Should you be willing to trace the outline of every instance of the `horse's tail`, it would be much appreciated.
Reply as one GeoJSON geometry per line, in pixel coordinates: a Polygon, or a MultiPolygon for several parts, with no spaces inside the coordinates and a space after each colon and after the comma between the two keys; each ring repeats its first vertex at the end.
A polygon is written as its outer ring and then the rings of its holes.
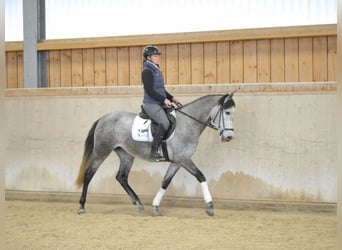
{"type": "Polygon", "coordinates": [[[76,184],[79,189],[82,185],[84,180],[85,172],[88,168],[90,163],[92,151],[93,151],[94,143],[94,135],[95,129],[99,121],[98,119],[97,121],[95,121],[88,133],[88,135],[85,142],[84,148],[84,152],[82,161],[80,167],[78,176],[76,180],[76,184]]]}

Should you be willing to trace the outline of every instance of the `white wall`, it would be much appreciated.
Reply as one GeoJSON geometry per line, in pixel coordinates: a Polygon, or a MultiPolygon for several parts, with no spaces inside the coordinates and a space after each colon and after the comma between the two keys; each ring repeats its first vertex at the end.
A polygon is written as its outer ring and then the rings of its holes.
{"type": "MultiPolygon", "coordinates": [[[[226,89],[237,86],[240,92],[236,94],[235,100],[237,104],[235,119],[236,139],[228,143],[221,143],[216,132],[207,128],[201,138],[200,144],[193,159],[207,177],[214,198],[228,198],[262,200],[266,199],[279,200],[325,202],[336,202],[336,91],[317,91],[326,84],[313,83],[315,91],[285,92],[270,93],[253,91],[253,85],[226,85],[226,89]]],[[[5,104],[9,139],[6,149],[6,188],[18,190],[75,192],[74,181],[77,175],[83,151],[83,144],[87,133],[93,122],[102,114],[116,110],[139,111],[142,95],[117,95],[117,90],[105,88],[105,92],[112,91],[112,95],[71,95],[63,96],[7,95],[5,104]]],[[[167,164],[148,163],[136,159],[130,178],[131,184],[139,195],[154,195],[159,188],[162,177],[166,170],[167,164]]],[[[91,192],[100,193],[123,194],[122,189],[114,179],[119,165],[116,155],[112,154],[104,163],[96,174],[90,188],[91,192]]],[[[185,171],[179,171],[167,192],[171,196],[201,196],[200,188],[196,180],[185,171]]],[[[187,87],[188,92],[179,92],[180,97],[185,103],[203,95],[196,91],[195,87],[187,87]]],[[[90,88],[88,93],[104,93],[95,88],[90,88]]],[[[212,85],[211,92],[217,91],[218,86],[212,85]]],[[[48,93],[55,90],[44,90],[48,93]]]]}
{"type": "MultiPolygon", "coordinates": [[[[238,0],[144,0],[46,0],[46,39],[85,37],[93,37],[127,35],[165,33],[235,29],[266,27],[289,26],[336,23],[336,0],[238,0]]],[[[22,0],[5,0],[6,14],[6,41],[19,41],[23,39],[22,0]]]]}

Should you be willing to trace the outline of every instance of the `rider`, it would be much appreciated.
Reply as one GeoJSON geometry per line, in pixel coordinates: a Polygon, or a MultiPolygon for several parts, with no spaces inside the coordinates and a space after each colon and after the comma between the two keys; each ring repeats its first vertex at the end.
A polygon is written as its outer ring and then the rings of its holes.
{"type": "Polygon", "coordinates": [[[165,106],[170,106],[174,103],[179,104],[178,99],[173,96],[165,89],[163,76],[161,71],[159,67],[159,63],[161,52],[157,46],[147,45],[143,50],[143,63],[142,80],[144,88],[143,107],[145,111],[154,121],[158,123],[157,129],[153,139],[151,150],[150,157],[156,161],[159,161],[158,149],[168,128],[169,128],[170,124],[164,109],[165,106]]]}

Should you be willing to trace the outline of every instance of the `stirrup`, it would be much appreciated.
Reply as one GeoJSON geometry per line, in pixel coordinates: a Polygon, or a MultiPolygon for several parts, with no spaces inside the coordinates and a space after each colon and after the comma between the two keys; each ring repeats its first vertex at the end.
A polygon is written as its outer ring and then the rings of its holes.
{"type": "Polygon", "coordinates": [[[157,162],[161,161],[160,160],[160,156],[161,157],[158,152],[152,153],[151,151],[150,156],[150,158],[157,162]]]}
{"type": "Polygon", "coordinates": [[[150,154],[150,158],[153,160],[158,162],[159,161],[160,161],[159,157],[160,159],[160,155],[158,153],[156,154],[150,154]]]}

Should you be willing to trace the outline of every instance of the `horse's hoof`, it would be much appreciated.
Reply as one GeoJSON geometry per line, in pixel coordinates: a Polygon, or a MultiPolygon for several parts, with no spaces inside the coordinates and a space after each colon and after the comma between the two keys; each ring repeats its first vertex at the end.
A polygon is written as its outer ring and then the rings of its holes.
{"type": "Polygon", "coordinates": [[[207,215],[212,216],[214,216],[214,212],[213,203],[212,202],[208,202],[207,204],[206,211],[207,215]]]}
{"type": "Polygon", "coordinates": [[[81,214],[87,213],[85,212],[87,211],[83,208],[80,208],[78,211],[79,216],[81,214]]]}
{"type": "Polygon", "coordinates": [[[133,201],[133,204],[137,206],[139,212],[143,212],[144,210],[144,206],[143,205],[140,201],[136,200],[137,201],[133,201]]]}
{"type": "Polygon", "coordinates": [[[144,206],[141,204],[137,204],[138,210],[140,212],[144,212],[144,206]]]}
{"type": "Polygon", "coordinates": [[[159,207],[157,206],[152,206],[152,216],[155,217],[160,216],[159,207]]]}

